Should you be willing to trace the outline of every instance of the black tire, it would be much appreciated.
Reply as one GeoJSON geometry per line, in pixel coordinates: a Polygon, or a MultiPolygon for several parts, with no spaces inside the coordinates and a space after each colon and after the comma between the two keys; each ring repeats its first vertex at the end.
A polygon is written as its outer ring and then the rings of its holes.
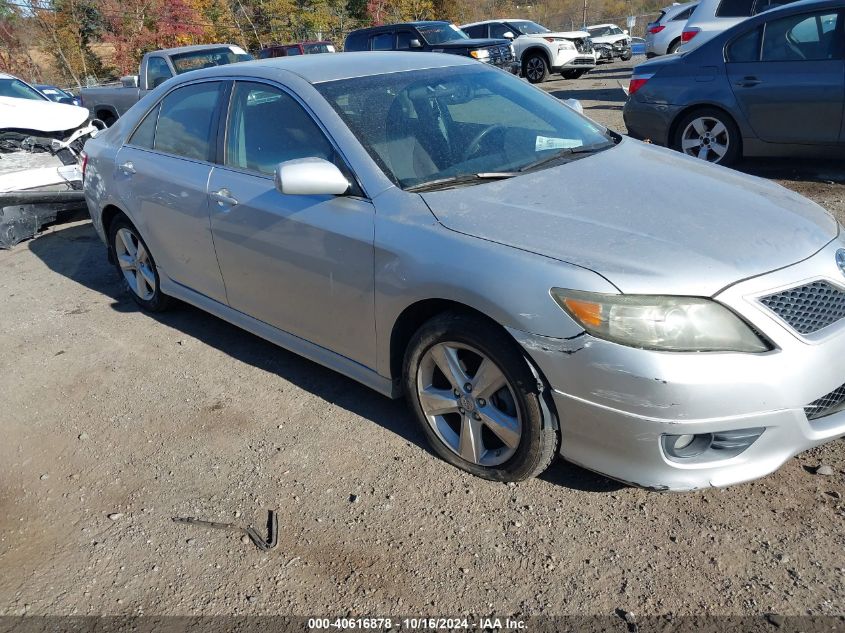
{"type": "Polygon", "coordinates": [[[449,463],[481,478],[505,482],[519,481],[539,475],[550,465],[557,453],[559,445],[559,434],[552,419],[545,419],[542,389],[521,350],[514,340],[497,325],[480,317],[454,312],[449,312],[434,317],[422,326],[411,339],[405,354],[403,368],[403,385],[408,403],[420,426],[435,453],[449,463]],[[514,405],[523,422],[518,445],[510,458],[497,466],[485,466],[465,460],[445,444],[434,431],[423,411],[417,386],[418,373],[426,353],[439,343],[456,343],[474,348],[490,359],[503,374],[514,396],[514,405]]]}
{"type": "Polygon", "coordinates": [[[548,64],[544,56],[539,53],[532,53],[527,55],[523,61],[523,74],[530,83],[535,84],[545,81],[549,73],[548,64]]]}
{"type": "Polygon", "coordinates": [[[109,227],[109,249],[118,274],[123,282],[126,289],[137,304],[145,310],[151,312],[161,312],[170,307],[172,299],[161,291],[160,280],[153,255],[138,231],[126,216],[120,215],[113,220],[109,227]],[[120,230],[129,231],[148,253],[149,268],[154,276],[155,284],[152,294],[149,298],[142,297],[132,287],[126,277],[118,259],[118,252],[120,248],[117,244],[118,234],[120,230]]]}
{"type": "Polygon", "coordinates": [[[680,38],[679,38],[670,43],[670,44],[667,50],[667,54],[672,54],[676,53],[681,44],[680,38]]]}
{"type": "Polygon", "coordinates": [[[620,58],[623,61],[628,61],[632,59],[633,54],[634,53],[630,50],[621,55],[620,58]]]}
{"type": "Polygon", "coordinates": [[[721,122],[726,128],[729,141],[727,151],[721,159],[709,161],[723,166],[729,166],[735,164],[742,156],[741,137],[739,129],[731,116],[724,111],[717,108],[703,107],[689,111],[680,118],[675,125],[671,145],[675,151],[684,152],[682,145],[684,132],[689,125],[697,118],[707,117],[721,122]]]}
{"type": "Polygon", "coordinates": [[[561,72],[562,77],[565,79],[577,79],[584,75],[587,71],[587,69],[568,69],[561,72]]]}

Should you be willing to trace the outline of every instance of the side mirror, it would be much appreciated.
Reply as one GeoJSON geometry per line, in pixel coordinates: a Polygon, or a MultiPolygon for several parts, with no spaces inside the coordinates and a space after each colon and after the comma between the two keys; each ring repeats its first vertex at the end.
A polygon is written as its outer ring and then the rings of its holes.
{"type": "Polygon", "coordinates": [[[327,160],[319,158],[306,158],[282,162],[276,168],[274,174],[275,187],[281,193],[289,195],[344,195],[350,188],[350,183],[337,166],[327,160]]]}
{"type": "Polygon", "coordinates": [[[422,48],[422,45],[419,39],[411,39],[409,43],[409,47],[412,48],[422,48]]]}
{"type": "Polygon", "coordinates": [[[125,76],[120,79],[121,83],[123,87],[136,88],[139,86],[139,78],[136,74],[132,76],[125,76]]]}
{"type": "Polygon", "coordinates": [[[629,30],[628,29],[624,29],[623,32],[626,36],[627,35],[629,34],[629,30]]]}
{"type": "Polygon", "coordinates": [[[515,35],[512,31],[508,31],[504,33],[503,33],[502,37],[506,39],[512,40],[515,39],[515,35]]]}

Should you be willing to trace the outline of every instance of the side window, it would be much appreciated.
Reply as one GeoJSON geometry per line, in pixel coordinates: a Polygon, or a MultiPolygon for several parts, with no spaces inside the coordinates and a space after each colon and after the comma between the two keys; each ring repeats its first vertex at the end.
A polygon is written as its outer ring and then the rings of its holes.
{"type": "Polygon", "coordinates": [[[393,50],[394,38],[394,33],[382,33],[373,36],[370,40],[370,48],[374,51],[386,51],[393,50]]]}
{"type": "Polygon", "coordinates": [[[409,31],[399,31],[397,34],[397,41],[396,50],[410,50],[410,41],[415,38],[415,35],[409,31]]]}
{"type": "Polygon", "coordinates": [[[148,113],[129,139],[127,144],[146,149],[153,149],[154,145],[155,131],[157,121],[160,108],[160,103],[148,113]]]}
{"type": "Polygon", "coordinates": [[[171,71],[166,62],[162,57],[148,57],[147,70],[147,86],[151,89],[157,87],[173,76],[171,71]]]}
{"type": "Polygon", "coordinates": [[[477,25],[461,29],[471,38],[483,38],[487,37],[486,33],[487,25],[477,25]]]}
{"type": "Polygon", "coordinates": [[[792,3],[795,0],[756,0],[752,11],[752,15],[756,15],[765,11],[792,3]]]}
{"type": "Polygon", "coordinates": [[[300,49],[298,45],[293,45],[295,46],[290,46],[285,48],[286,54],[287,56],[291,56],[300,55],[301,53],[300,49]]]}
{"type": "Polygon", "coordinates": [[[513,32],[511,28],[507,25],[503,23],[495,23],[490,25],[490,37],[502,39],[504,37],[504,33],[509,32],[513,32]]]}
{"type": "Polygon", "coordinates": [[[753,0],[722,0],[717,8],[715,15],[717,17],[749,17],[752,13],[753,0]]]}
{"type": "Polygon", "coordinates": [[[842,58],[842,47],[838,37],[839,32],[838,23],[839,15],[835,13],[818,13],[809,15],[803,14],[766,22],[762,50],[762,61],[818,61],[842,58]]]}
{"type": "Polygon", "coordinates": [[[222,86],[221,82],[206,82],[186,86],[173,91],[163,99],[155,135],[154,149],[160,151],[198,160],[209,160],[212,144],[214,116],[222,86]]]}
{"type": "Polygon", "coordinates": [[[762,31],[762,27],[758,27],[736,38],[728,44],[726,58],[728,62],[734,62],[738,63],[747,62],[755,62],[759,61],[760,49],[760,39],[762,31]]]}
{"type": "Polygon", "coordinates": [[[227,126],[225,165],[271,175],[280,162],[301,158],[316,157],[331,160],[334,154],[332,146],[307,112],[291,96],[277,88],[263,84],[248,82],[236,82],[231,102],[231,109],[227,126]]]}

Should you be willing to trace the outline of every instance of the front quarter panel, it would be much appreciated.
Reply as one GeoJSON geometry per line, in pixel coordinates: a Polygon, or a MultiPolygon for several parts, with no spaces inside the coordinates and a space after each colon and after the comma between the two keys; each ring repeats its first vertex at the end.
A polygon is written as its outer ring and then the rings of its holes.
{"type": "Polygon", "coordinates": [[[549,292],[552,287],[566,287],[598,292],[617,293],[618,289],[605,279],[592,271],[553,259],[453,231],[438,222],[419,195],[392,188],[374,199],[376,210],[375,243],[376,331],[378,343],[378,372],[390,377],[390,340],[393,326],[405,309],[419,302],[431,299],[448,300],[467,306],[485,314],[503,326],[513,329],[556,338],[568,338],[580,335],[584,331],[552,299],[549,292]]]}

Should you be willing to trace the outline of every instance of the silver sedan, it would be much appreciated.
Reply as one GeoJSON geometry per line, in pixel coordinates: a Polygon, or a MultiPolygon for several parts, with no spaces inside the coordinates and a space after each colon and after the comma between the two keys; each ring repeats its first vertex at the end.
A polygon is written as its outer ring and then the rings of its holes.
{"type": "Polygon", "coordinates": [[[93,222],[134,299],[146,310],[162,310],[176,297],[393,397],[404,396],[434,450],[449,463],[482,477],[506,482],[542,473],[556,455],[609,476],[651,488],[680,490],[733,484],[769,474],[796,453],[845,434],[845,245],[836,220],[810,201],[773,184],[619,136],[575,112],[544,92],[490,66],[447,54],[350,53],[269,60],[187,73],[162,84],[86,147],[85,191],[93,222]]]}

